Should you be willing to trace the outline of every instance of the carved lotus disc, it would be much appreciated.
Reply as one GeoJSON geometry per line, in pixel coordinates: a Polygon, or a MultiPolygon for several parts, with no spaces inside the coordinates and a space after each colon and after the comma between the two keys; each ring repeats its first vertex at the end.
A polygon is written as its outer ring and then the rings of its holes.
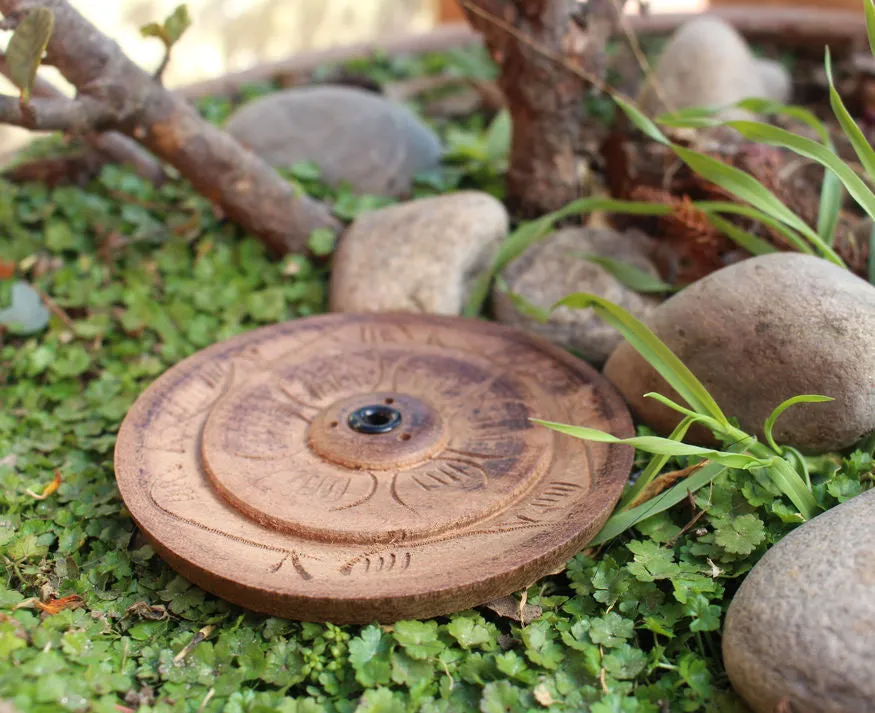
{"type": "Polygon", "coordinates": [[[166,372],[142,394],[121,425],[115,453],[116,477],[127,508],[162,556],[183,576],[221,597],[254,610],[300,620],[356,623],[430,617],[478,605],[520,589],[559,567],[591,538],[609,515],[631,470],[632,448],[581,441],[530,422],[533,417],[603,429],[620,436],[632,435],[632,421],[619,395],[592,368],[562,350],[518,330],[480,321],[438,316],[336,314],[303,319],[251,331],[197,353],[166,372]]]}

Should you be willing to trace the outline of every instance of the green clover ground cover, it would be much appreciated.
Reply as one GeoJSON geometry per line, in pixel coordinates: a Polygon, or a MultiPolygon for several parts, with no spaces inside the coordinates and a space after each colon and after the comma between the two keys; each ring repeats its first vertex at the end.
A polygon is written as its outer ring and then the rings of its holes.
{"type": "MultiPolygon", "coordinates": [[[[345,627],[294,622],[248,613],[193,587],[167,567],[138,534],[117,493],[111,456],[118,427],[131,403],[160,372],[206,345],[252,328],[324,311],[327,264],[319,257],[270,261],[258,243],[217,219],[210,206],[179,181],[155,189],[119,168],[108,168],[86,188],[0,185],[0,236],[3,260],[16,261],[16,278],[29,280],[58,305],[46,330],[31,336],[7,334],[0,345],[0,544],[5,577],[0,583],[0,695],[23,713],[70,711],[166,711],[320,713],[523,713],[527,711],[591,711],[595,713],[662,713],[666,711],[742,711],[721,668],[719,629],[733,590],[766,549],[799,523],[799,518],[770,482],[743,471],[729,471],[685,502],[640,524],[624,536],[571,559],[565,572],[541,580],[527,591],[528,602],[543,609],[540,618],[522,625],[483,608],[431,621],[345,627]],[[79,596],[76,608],[64,608],[56,599],[79,596]]],[[[489,127],[475,121],[454,127],[457,149],[445,174],[429,180],[425,193],[463,184],[499,190],[498,171],[488,155],[489,127]]],[[[873,485],[873,443],[846,455],[809,459],[815,499],[828,508],[873,485]]],[[[376,200],[329,193],[339,213],[350,217],[376,200]]],[[[308,167],[299,167],[294,176],[309,190],[326,194],[308,167]]],[[[13,279],[0,282],[0,309],[7,304],[13,279]]],[[[332,246],[316,236],[315,253],[329,253],[332,246]]],[[[690,466],[693,461],[673,460],[666,469],[690,466]]]]}

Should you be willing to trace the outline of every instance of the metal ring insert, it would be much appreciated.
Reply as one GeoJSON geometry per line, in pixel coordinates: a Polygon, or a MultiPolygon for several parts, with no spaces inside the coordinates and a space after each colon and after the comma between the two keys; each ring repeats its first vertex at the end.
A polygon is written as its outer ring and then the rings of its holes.
{"type": "Polygon", "coordinates": [[[402,420],[401,412],[397,409],[386,405],[370,405],[359,408],[349,415],[348,423],[351,429],[360,433],[369,434],[378,434],[390,432],[399,426],[402,420]]]}

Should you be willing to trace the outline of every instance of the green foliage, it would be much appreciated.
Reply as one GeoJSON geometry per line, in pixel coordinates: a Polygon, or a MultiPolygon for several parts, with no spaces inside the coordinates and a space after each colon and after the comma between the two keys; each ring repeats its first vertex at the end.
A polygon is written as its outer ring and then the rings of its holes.
{"type": "MultiPolygon", "coordinates": [[[[216,216],[209,203],[179,181],[158,188],[112,166],[86,188],[0,185],[0,253],[16,264],[16,276],[0,287],[0,302],[7,305],[13,280],[24,279],[52,298],[67,319],[53,312],[44,330],[28,335],[5,334],[0,349],[0,520],[0,696],[23,713],[138,710],[147,713],[463,713],[471,712],[658,713],[662,711],[741,710],[727,683],[719,658],[719,627],[736,583],[768,548],[802,521],[767,473],[709,465],[639,507],[623,511],[631,520],[600,547],[574,556],[563,573],[544,578],[527,589],[528,601],[544,612],[524,627],[483,608],[433,620],[357,627],[302,623],[253,614],[208,595],[175,574],[140,537],[117,492],[111,457],[119,424],[133,401],[165,369],[207,345],[259,326],[324,311],[326,274],[322,261],[299,256],[271,262],[261,245],[216,216]],[[43,614],[32,598],[81,596],[81,606],[43,614]],[[61,487],[40,501],[27,492],[42,493],[58,472],[61,487]],[[209,634],[188,650],[200,630],[209,634]]],[[[817,508],[828,508],[872,486],[874,439],[845,457],[806,458],[787,452],[808,474],[817,508]]],[[[479,50],[403,60],[385,58],[366,66],[395,77],[404,72],[451,71],[487,74],[479,50]]],[[[381,199],[325,189],[312,166],[298,166],[288,175],[301,189],[325,198],[346,217],[383,203],[381,199]]],[[[418,189],[433,192],[460,185],[492,186],[489,172],[466,172],[450,159],[443,173],[418,189]]],[[[647,479],[691,465],[698,457],[636,454],[647,479]]],[[[218,122],[230,107],[216,101],[200,105],[218,122]]],[[[484,139],[490,124],[471,120],[465,127],[484,139]]],[[[532,239],[549,221],[542,221],[516,239],[532,239]]],[[[331,248],[316,234],[311,246],[325,253],[331,248]]]]}
{"type": "Polygon", "coordinates": [[[599,265],[625,286],[639,293],[662,293],[675,291],[673,286],[635,266],[613,258],[591,254],[581,254],[579,257],[599,265]]]}
{"type": "Polygon", "coordinates": [[[154,37],[160,40],[168,50],[180,40],[185,31],[191,26],[191,21],[186,4],[181,4],[175,8],[173,12],[165,19],[163,23],[150,23],[140,28],[141,35],[144,37],[154,37]]]}
{"type": "MultiPolygon", "coordinates": [[[[305,624],[248,613],[202,592],[175,574],[138,538],[116,490],[111,465],[117,427],[133,400],[162,371],[199,348],[254,327],[324,310],[325,270],[300,256],[273,263],[258,244],[216,218],[208,203],[182,184],[171,182],[158,189],[117,168],[108,168],[88,189],[2,186],[0,202],[4,255],[16,262],[19,274],[53,298],[73,326],[53,315],[46,330],[8,339],[0,351],[0,543],[6,577],[0,583],[0,698],[11,699],[22,713],[85,709],[112,711],[124,706],[149,712],[290,711],[296,713],[523,711],[700,711],[729,694],[719,660],[719,627],[735,583],[768,547],[801,521],[771,480],[762,473],[708,466],[644,505],[648,512],[630,509],[630,529],[611,538],[597,555],[573,557],[565,573],[545,578],[529,589],[528,602],[543,608],[543,616],[525,626],[497,618],[485,609],[435,620],[360,627],[305,624]],[[81,595],[82,607],[43,615],[28,600],[50,590],[58,596],[81,595]],[[179,662],[173,660],[207,624],[216,628],[179,662]],[[43,501],[26,492],[40,493],[58,470],[61,487],[43,501]],[[690,490],[700,519],[682,533],[691,520],[690,490]],[[47,225],[61,238],[46,240],[47,225]]],[[[875,443],[845,458],[807,459],[817,506],[827,508],[871,486],[875,443]]],[[[661,458],[652,474],[689,465],[695,456],[661,458]]],[[[347,199],[313,184],[332,201],[347,199]]]]}
{"type": "Polygon", "coordinates": [[[9,41],[5,56],[9,71],[9,78],[20,90],[21,101],[27,102],[30,98],[38,69],[54,28],[54,12],[48,8],[35,8],[27,13],[21,20],[9,41]]]}
{"type": "MultiPolygon", "coordinates": [[[[578,293],[565,298],[555,305],[579,308],[592,308],[599,317],[618,330],[632,347],[653,367],[690,407],[685,407],[660,394],[650,393],[646,395],[681,413],[686,419],[670,438],[641,437],[629,439],[620,439],[598,430],[572,425],[539,421],[545,426],[582,439],[633,445],[660,458],[670,455],[678,457],[699,456],[712,463],[743,470],[762,470],[768,474],[777,488],[789,498],[803,520],[811,518],[818,510],[808,479],[803,477],[775,446],[772,440],[771,447],[758,443],[755,438],[732,425],[703,385],[660,339],[640,321],[620,307],[600,297],[584,293],[578,293]],[[688,423],[698,423],[710,430],[724,445],[724,450],[711,450],[688,445],[681,442],[688,423]]],[[[815,395],[804,395],[785,401],[770,416],[766,424],[770,440],[773,422],[783,410],[795,403],[825,401],[831,399],[815,395]]],[[[615,532],[618,521],[629,526],[628,517],[622,510],[605,525],[615,532]]],[[[656,467],[648,468],[648,478],[655,478],[656,467]]],[[[649,480],[639,487],[646,487],[649,480]]]]}
{"type": "MultiPolygon", "coordinates": [[[[824,167],[825,171],[821,191],[816,231],[814,231],[755,179],[734,168],[705,155],[671,143],[655,123],[622,98],[613,97],[635,126],[652,139],[668,146],[692,169],[790,230],[782,233],[795,248],[804,252],[813,251],[840,266],[845,265],[832,248],[845,189],[870,219],[875,220],[875,193],[872,186],[875,181],[875,152],[846,107],[835,86],[830,53],[826,47],[824,63],[829,87],[830,106],[840,129],[852,147],[862,167],[865,179],[839,156],[826,126],[807,109],[783,106],[766,100],[749,99],[736,103],[736,107],[760,113],[781,113],[801,121],[818,132],[820,143],[766,123],[753,121],[724,121],[717,118],[718,112],[727,107],[707,109],[688,109],[657,118],[656,122],[667,126],[692,128],[723,125],[731,127],[749,140],[789,150],[824,167]]],[[[871,52],[875,55],[875,3],[871,0],[863,0],[871,52]]],[[[739,242],[754,254],[760,254],[761,244],[744,245],[745,239],[734,226],[713,224],[739,242]]],[[[875,252],[870,249],[869,280],[875,285],[875,252]]],[[[870,238],[870,247],[875,248],[875,231],[870,238]]]]}

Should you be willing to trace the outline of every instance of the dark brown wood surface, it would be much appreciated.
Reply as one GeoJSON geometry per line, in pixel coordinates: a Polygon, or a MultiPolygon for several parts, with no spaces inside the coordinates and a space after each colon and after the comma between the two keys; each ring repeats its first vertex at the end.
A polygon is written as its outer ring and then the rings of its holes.
{"type": "Polygon", "coordinates": [[[633,453],[630,447],[591,443],[556,433],[529,421],[534,417],[599,428],[623,437],[633,434],[631,418],[619,395],[595,370],[556,347],[505,326],[455,317],[336,314],[303,319],[255,330],[211,347],[171,368],[146,390],[127,415],[117,441],[115,466],[119,489],[132,516],[164,558],[185,577],[219,596],[256,611],[302,620],[353,623],[432,617],[484,603],[519,590],[559,567],[595,534],[611,512],[630,473],[633,453]],[[381,433],[358,432],[362,412],[382,429],[381,433]]]}

